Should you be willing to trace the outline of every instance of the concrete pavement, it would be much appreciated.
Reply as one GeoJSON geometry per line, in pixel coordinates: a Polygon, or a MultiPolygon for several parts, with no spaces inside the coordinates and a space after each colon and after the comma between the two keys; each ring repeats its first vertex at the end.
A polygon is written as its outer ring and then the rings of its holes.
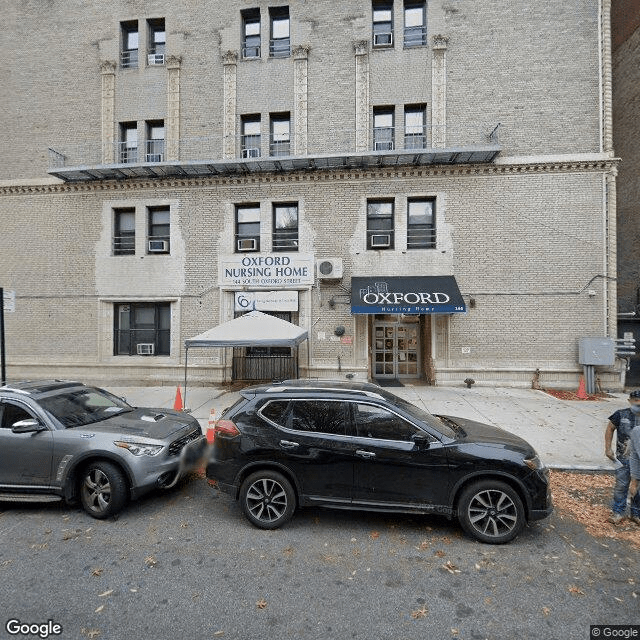
{"type": "MultiPolygon", "coordinates": [[[[437,387],[421,385],[408,385],[388,390],[424,408],[432,413],[469,418],[497,426],[521,436],[531,443],[547,466],[553,468],[592,471],[610,471],[615,467],[604,455],[604,432],[608,416],[617,409],[627,406],[627,394],[619,394],[598,401],[562,400],[538,390],[514,388],[476,387],[469,389],[465,387],[437,387]]],[[[186,406],[206,429],[211,409],[216,409],[216,417],[239,398],[238,392],[229,392],[223,387],[188,387],[186,395],[186,406]]],[[[173,408],[176,395],[176,387],[163,386],[159,387],[109,387],[109,391],[126,398],[132,405],[162,408],[173,408]]]]}

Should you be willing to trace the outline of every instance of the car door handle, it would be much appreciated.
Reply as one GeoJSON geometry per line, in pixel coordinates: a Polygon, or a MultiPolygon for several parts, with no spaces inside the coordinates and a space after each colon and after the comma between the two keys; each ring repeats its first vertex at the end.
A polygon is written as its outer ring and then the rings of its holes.
{"type": "Polygon", "coordinates": [[[365,458],[374,458],[377,456],[374,452],[362,450],[356,450],[355,454],[360,457],[365,458]]]}
{"type": "Polygon", "coordinates": [[[300,443],[285,440],[281,440],[279,443],[282,448],[287,449],[293,449],[298,447],[300,443]]]}

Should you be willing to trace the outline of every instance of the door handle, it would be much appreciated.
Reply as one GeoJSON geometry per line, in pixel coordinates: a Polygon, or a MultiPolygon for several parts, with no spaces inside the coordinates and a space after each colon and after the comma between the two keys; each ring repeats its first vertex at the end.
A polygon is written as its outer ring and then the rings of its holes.
{"type": "Polygon", "coordinates": [[[293,449],[298,447],[300,443],[285,440],[281,440],[279,443],[282,448],[287,449],[293,449]]]}
{"type": "Polygon", "coordinates": [[[369,459],[374,458],[377,456],[374,452],[362,450],[356,450],[355,454],[360,457],[369,459]]]}

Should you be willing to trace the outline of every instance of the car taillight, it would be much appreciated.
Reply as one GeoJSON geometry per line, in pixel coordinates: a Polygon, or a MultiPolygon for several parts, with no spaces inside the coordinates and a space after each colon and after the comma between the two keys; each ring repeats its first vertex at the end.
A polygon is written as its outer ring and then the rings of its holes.
{"type": "Polygon", "coordinates": [[[230,420],[222,420],[218,420],[214,429],[214,439],[219,435],[223,435],[229,437],[233,437],[239,435],[240,433],[235,424],[230,420]]]}

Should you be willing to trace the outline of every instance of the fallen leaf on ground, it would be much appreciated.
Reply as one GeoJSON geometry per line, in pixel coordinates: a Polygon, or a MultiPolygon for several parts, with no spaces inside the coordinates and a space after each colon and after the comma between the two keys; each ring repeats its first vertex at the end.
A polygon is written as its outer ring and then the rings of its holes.
{"type": "Polygon", "coordinates": [[[457,568],[451,561],[447,561],[442,567],[450,573],[454,574],[457,573],[461,573],[460,569],[457,568]]]}
{"type": "Polygon", "coordinates": [[[425,604],[420,609],[416,610],[411,613],[411,617],[414,619],[419,619],[424,618],[428,614],[428,610],[425,604]]]}
{"type": "Polygon", "coordinates": [[[579,588],[576,586],[572,585],[568,589],[570,593],[578,595],[585,595],[584,591],[579,588]]]}
{"type": "Polygon", "coordinates": [[[267,607],[267,603],[266,600],[262,599],[260,599],[260,600],[256,602],[256,607],[259,609],[264,609],[267,607]]]}

